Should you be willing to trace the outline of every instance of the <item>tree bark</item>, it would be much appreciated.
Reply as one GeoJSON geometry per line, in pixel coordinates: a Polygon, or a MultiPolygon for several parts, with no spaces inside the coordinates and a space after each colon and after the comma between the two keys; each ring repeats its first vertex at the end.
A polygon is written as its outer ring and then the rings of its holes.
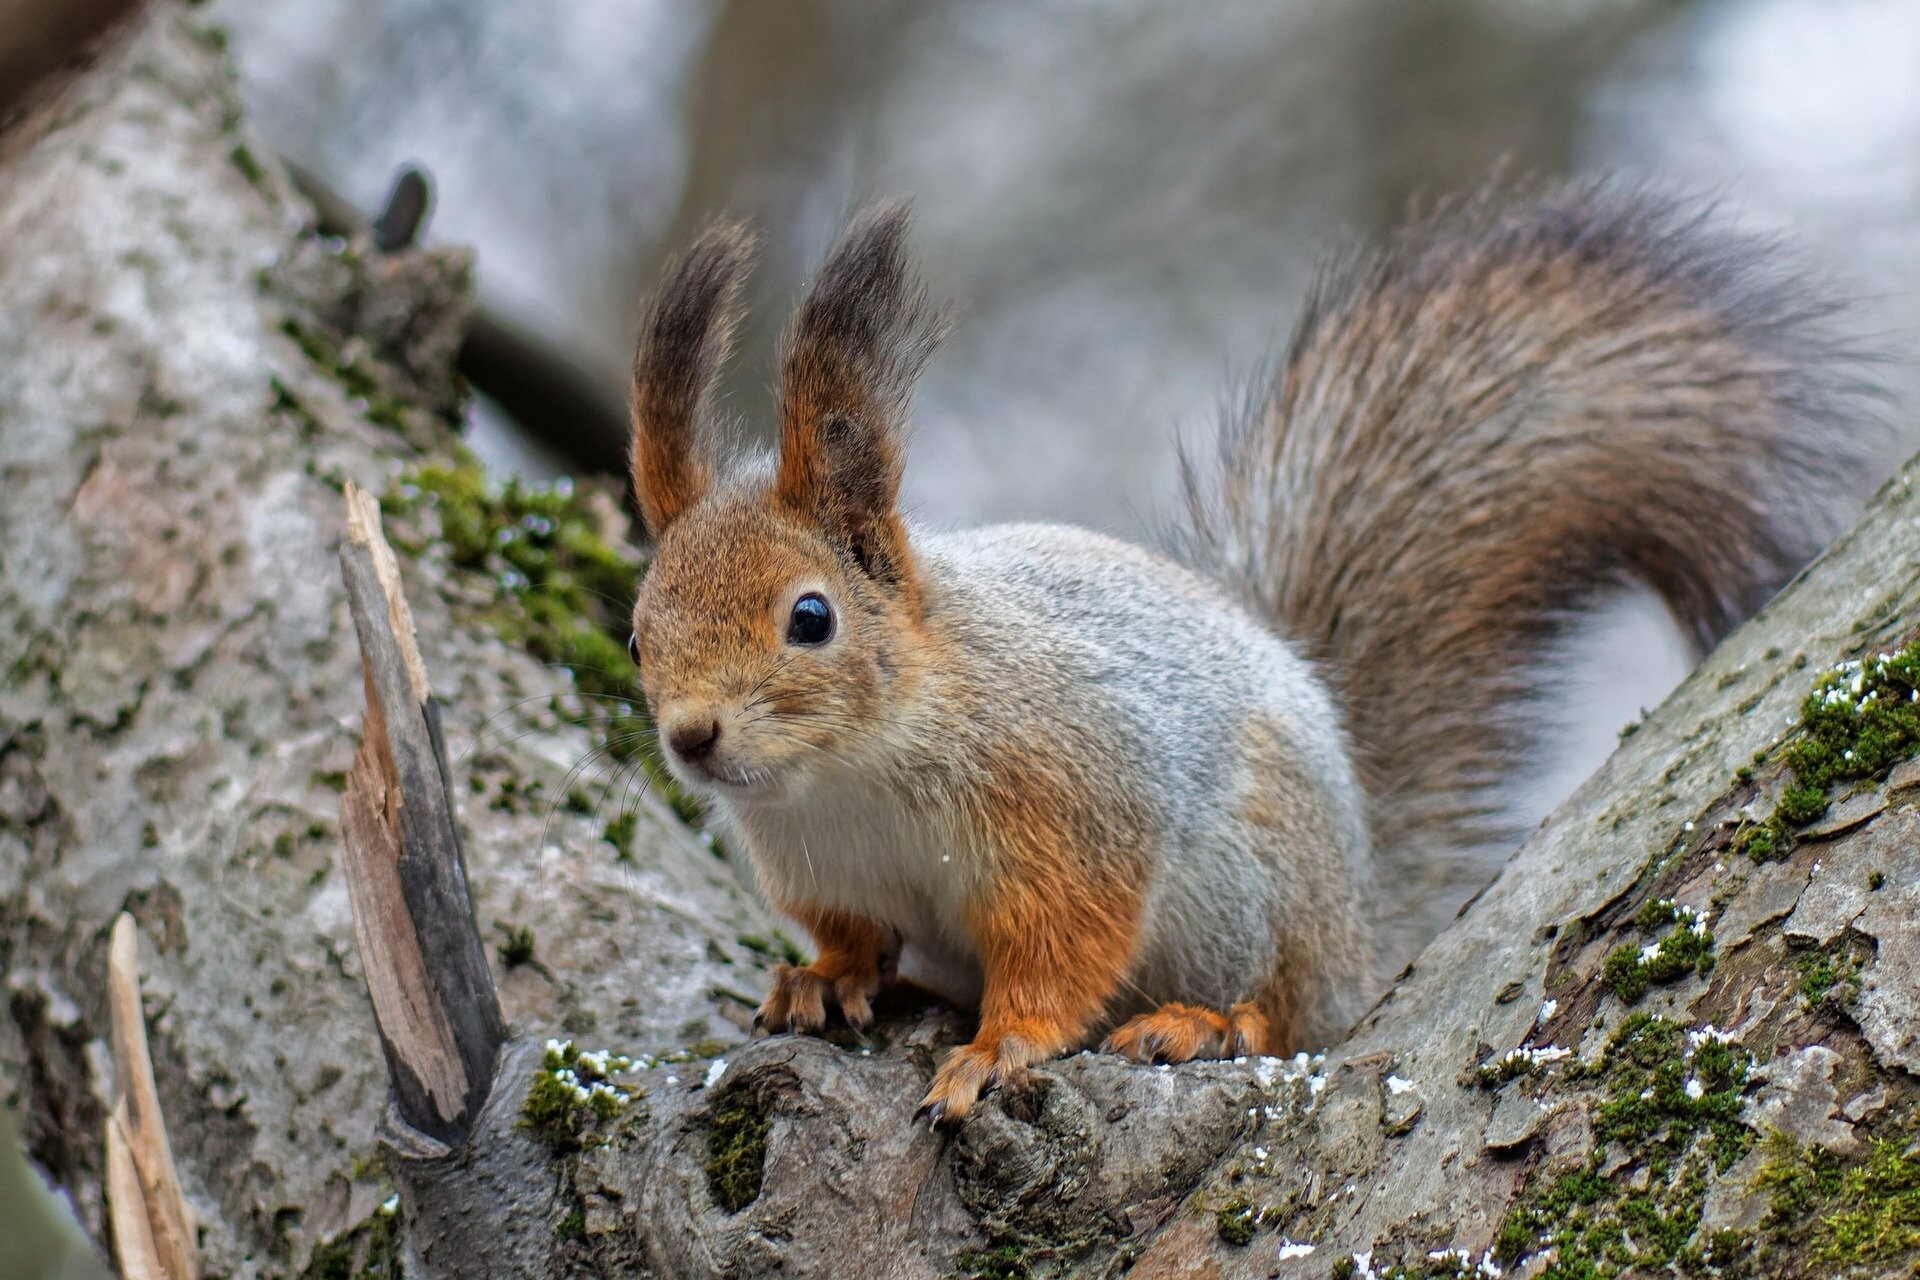
{"type": "MultiPolygon", "coordinates": [[[[345,481],[383,493],[398,470],[452,440],[453,359],[471,304],[471,262],[462,250],[379,252],[315,236],[310,212],[246,132],[219,46],[185,6],[158,3],[0,145],[0,810],[0,1086],[35,1163],[74,1199],[87,1230],[104,1242],[101,1153],[112,1089],[105,984],[108,926],[124,906],[144,933],[145,1006],[157,1084],[209,1276],[299,1274],[322,1243],[371,1222],[393,1189],[373,1139],[388,1086],[337,856],[340,789],[351,767],[362,700],[358,647],[336,558],[345,481]]],[[[434,549],[401,565],[436,688],[451,710],[443,726],[477,917],[506,1018],[525,1027],[658,1053],[739,1037],[760,985],[774,923],[696,833],[651,798],[642,803],[628,861],[602,838],[618,788],[582,777],[599,813],[567,809],[562,778],[591,748],[571,681],[500,637],[488,620],[491,594],[434,549]],[[533,940],[531,963],[501,963],[509,925],[533,940]]]]}
{"type": "Polygon", "coordinates": [[[741,1043],[772,923],[692,831],[650,806],[632,864],[617,861],[595,818],[504,803],[506,779],[558,781],[589,741],[544,710],[499,735],[482,718],[527,697],[567,708],[568,686],[481,622],[490,591],[432,547],[399,563],[431,689],[445,702],[446,775],[473,899],[466,948],[506,923],[533,927],[537,964],[488,961],[513,1036],[490,1066],[483,1102],[435,1144],[393,1141],[369,1164],[390,1079],[342,878],[336,817],[365,689],[346,593],[334,568],[345,480],[379,491],[394,467],[442,444],[468,264],[457,254],[326,246],[271,166],[239,163],[230,84],[189,16],[164,5],[4,144],[0,229],[0,465],[6,477],[0,633],[19,636],[0,698],[0,946],[10,990],[0,1064],[34,1156],[101,1234],[105,929],[124,905],[148,935],[147,1018],[157,1084],[208,1275],[298,1274],[318,1258],[418,1275],[1181,1276],[1560,1274],[1876,1274],[1910,1268],[1920,1247],[1920,1171],[1906,1155],[1920,1101],[1920,770],[1900,765],[1758,860],[1733,848],[1790,781],[1773,757],[1820,670],[1906,643],[1920,623],[1920,463],[1885,487],[1859,526],[1705,663],[1533,837],[1342,1043],[1321,1057],[1141,1069],[1088,1053],[1045,1065],[1031,1090],[993,1095],[952,1135],[911,1122],[939,1050],[964,1033],[956,1014],[894,1010],[865,1041],[780,1037],[741,1043]],[[286,323],[365,357],[349,383],[286,323]],[[368,416],[365,376],[405,411],[368,416]]]}

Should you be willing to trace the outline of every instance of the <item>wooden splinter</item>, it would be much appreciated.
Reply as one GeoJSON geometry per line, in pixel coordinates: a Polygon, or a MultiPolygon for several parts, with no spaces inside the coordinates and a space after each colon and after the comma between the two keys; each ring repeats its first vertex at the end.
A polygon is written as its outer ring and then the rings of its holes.
{"type": "Polygon", "coordinates": [[[135,923],[124,911],[113,924],[108,955],[108,998],[111,1026],[110,1036],[118,1099],[106,1125],[106,1176],[109,1218],[122,1275],[130,1280],[197,1280],[196,1226],[180,1187],[157,1096],[139,992],[135,923]]]}
{"type": "Polygon", "coordinates": [[[495,1060],[507,1034],[473,912],[453,810],[438,707],[430,691],[392,551],[385,541],[376,499],[349,482],[346,489],[347,526],[339,557],[361,652],[366,704],[363,732],[342,797],[342,854],[359,948],[391,1081],[390,1127],[422,1154],[456,1146],[467,1137],[492,1084],[495,1060]]]}

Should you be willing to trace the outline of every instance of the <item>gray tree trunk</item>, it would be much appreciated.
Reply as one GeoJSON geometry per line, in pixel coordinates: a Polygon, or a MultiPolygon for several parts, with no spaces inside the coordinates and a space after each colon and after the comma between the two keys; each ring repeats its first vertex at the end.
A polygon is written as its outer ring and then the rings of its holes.
{"type": "Polygon", "coordinates": [[[1765,753],[1790,735],[1820,670],[1908,642],[1920,620],[1920,512],[1907,469],[1821,562],[1709,659],[1533,837],[1344,1042],[1321,1058],[1142,1069],[1086,1053],[1047,1065],[1030,1092],[994,1096],[950,1136],[910,1121],[939,1049],[963,1034],[953,1014],[894,1014],[863,1043],[784,1037],[741,1043],[774,927],[727,866],[665,808],[648,803],[628,862],[601,838],[607,817],[524,799],[535,780],[554,798],[588,747],[567,682],[488,628],[493,592],[433,546],[401,563],[426,669],[440,698],[475,917],[512,1030],[476,1123],[450,1146],[410,1140],[369,1006],[338,854],[338,810],[364,700],[359,653],[336,560],[345,479],[381,492],[396,468],[445,445],[452,353],[469,300],[463,256],[321,244],[272,165],[252,158],[217,51],[183,11],[163,4],[1,143],[0,185],[0,633],[14,638],[0,695],[0,953],[8,986],[0,1068],[32,1153],[99,1235],[106,927],[123,906],[139,919],[155,1071],[210,1275],[349,1274],[612,1276],[1464,1275],[1497,1267],[1553,1274],[1905,1274],[1920,1254],[1920,1161],[1909,1156],[1920,1099],[1920,771],[1901,765],[1757,859],[1731,846],[1771,812],[1789,778],[1765,753]],[[551,1061],[592,1083],[575,1052],[605,1048],[644,1059],[610,1075],[604,1114],[573,1103],[551,1061]],[[505,924],[533,930],[534,962],[501,963],[505,924]]]}
{"type": "MultiPolygon", "coordinates": [[[[297,1274],[318,1244],[367,1219],[392,1190],[371,1162],[386,1082],[335,852],[340,796],[363,704],[358,651],[336,560],[345,479],[382,493],[396,469],[451,440],[452,359],[471,301],[471,260],[455,249],[384,255],[313,236],[310,213],[246,130],[219,44],[182,5],[158,4],[55,97],[0,137],[0,778],[0,965],[8,988],[0,1029],[0,1088],[20,1118],[31,1157],[74,1197],[86,1226],[101,1239],[101,1127],[111,1075],[103,1053],[106,929],[123,905],[139,919],[151,1038],[166,1112],[212,1274],[297,1274]]],[[[405,566],[428,666],[448,707],[447,735],[482,937],[494,956],[508,925],[532,930],[535,962],[497,973],[505,1014],[517,1025],[659,1053],[740,1038],[767,956],[738,940],[771,937],[776,926],[695,833],[657,803],[644,803],[627,863],[601,838],[619,794],[586,815],[553,804],[590,739],[548,708],[574,706],[570,682],[491,630],[483,587],[432,552],[405,566]]]]}

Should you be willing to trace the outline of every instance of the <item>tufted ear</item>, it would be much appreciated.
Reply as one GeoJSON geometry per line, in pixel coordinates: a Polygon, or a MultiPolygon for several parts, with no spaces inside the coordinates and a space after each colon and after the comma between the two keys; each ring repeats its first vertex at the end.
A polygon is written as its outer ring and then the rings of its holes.
{"type": "Polygon", "coordinates": [[[739,294],[754,251],[751,235],[737,223],[715,223],[669,268],[643,319],[634,361],[631,400],[632,439],[631,458],[632,482],[648,529],[655,537],[700,499],[711,480],[701,441],[708,392],[726,353],[739,313],[739,294]]]}
{"type": "Polygon", "coordinates": [[[780,392],[781,446],[772,497],[775,504],[810,522],[844,546],[865,571],[884,583],[903,580],[909,571],[905,532],[895,508],[902,470],[912,387],[944,327],[915,275],[905,245],[910,213],[905,205],[891,203],[859,216],[830,254],[793,319],[783,346],[780,392]]]}

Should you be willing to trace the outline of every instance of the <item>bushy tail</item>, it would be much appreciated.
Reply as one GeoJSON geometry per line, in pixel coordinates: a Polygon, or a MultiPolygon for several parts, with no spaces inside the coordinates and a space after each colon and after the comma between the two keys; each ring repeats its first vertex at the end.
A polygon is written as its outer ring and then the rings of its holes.
{"type": "Polygon", "coordinates": [[[1877,450],[1858,369],[1832,325],[1835,307],[1786,272],[1773,245],[1709,225],[1702,207],[1605,183],[1586,183],[1506,201],[1488,193],[1402,229],[1379,250],[1339,258],[1321,272],[1277,379],[1254,410],[1224,426],[1217,462],[1186,468],[1190,557],[1243,592],[1326,669],[1346,708],[1368,793],[1382,892],[1382,945],[1401,962],[1486,878],[1512,845],[1501,805],[1536,736],[1546,659],[1582,610],[1636,577],[1653,586],[1703,650],[1759,606],[1834,535],[1877,450]]]}

